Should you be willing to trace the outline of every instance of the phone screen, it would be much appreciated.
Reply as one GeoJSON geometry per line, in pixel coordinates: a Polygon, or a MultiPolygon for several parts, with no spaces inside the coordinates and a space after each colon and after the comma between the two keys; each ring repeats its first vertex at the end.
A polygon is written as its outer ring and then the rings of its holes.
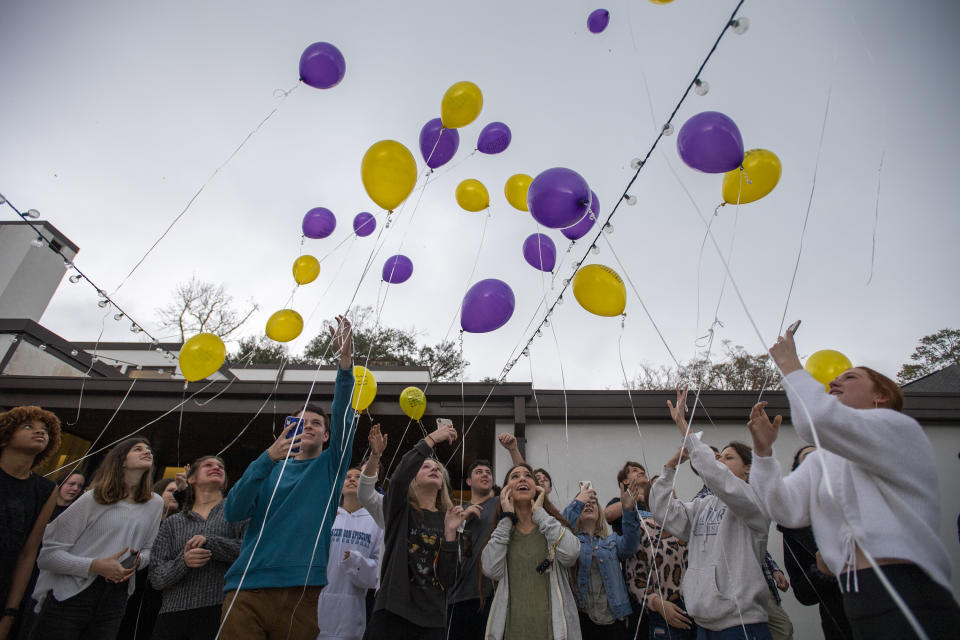
{"type": "Polygon", "coordinates": [[[122,566],[127,569],[132,568],[135,564],[139,556],[139,551],[130,555],[121,562],[122,566]]]}

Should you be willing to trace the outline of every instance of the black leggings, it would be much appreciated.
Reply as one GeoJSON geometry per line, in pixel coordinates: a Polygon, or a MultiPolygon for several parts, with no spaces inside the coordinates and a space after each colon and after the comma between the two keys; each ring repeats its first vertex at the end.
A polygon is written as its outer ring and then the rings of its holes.
{"type": "Polygon", "coordinates": [[[364,636],[364,640],[445,640],[445,631],[444,627],[432,628],[419,626],[402,617],[384,609],[375,611],[368,622],[364,636]]]}
{"type": "MultiPolygon", "coordinates": [[[[880,566],[881,570],[922,626],[931,640],[954,640],[960,628],[960,608],[949,591],[931,579],[915,564],[880,566]]],[[[856,572],[858,591],[845,592],[843,596],[844,608],[855,637],[859,640],[909,640],[917,636],[905,617],[885,589],[873,569],[863,569],[856,572]]]]}

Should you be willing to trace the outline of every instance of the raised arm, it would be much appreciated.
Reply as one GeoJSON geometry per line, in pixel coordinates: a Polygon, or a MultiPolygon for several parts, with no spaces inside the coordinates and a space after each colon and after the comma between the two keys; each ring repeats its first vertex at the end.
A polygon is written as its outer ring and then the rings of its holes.
{"type": "Polygon", "coordinates": [[[512,434],[502,432],[497,435],[499,443],[508,451],[511,458],[511,463],[513,467],[525,463],[524,456],[520,453],[518,443],[516,437],[512,434]]]}
{"type": "Polygon", "coordinates": [[[580,542],[576,535],[557,520],[542,507],[545,497],[545,493],[542,487],[537,487],[537,496],[533,506],[532,520],[546,539],[548,548],[554,550],[556,563],[560,566],[571,567],[579,560],[580,542]]]}
{"type": "Polygon", "coordinates": [[[358,487],[358,499],[363,507],[370,513],[376,523],[381,529],[385,528],[385,524],[383,508],[383,497],[376,489],[376,484],[378,477],[380,459],[387,445],[387,435],[381,433],[380,424],[374,424],[368,435],[368,443],[370,451],[370,455],[362,471],[358,487]]]}
{"type": "Polygon", "coordinates": [[[404,454],[394,471],[389,484],[384,502],[384,514],[387,520],[391,520],[407,507],[408,501],[407,495],[409,486],[415,477],[423,462],[433,451],[433,447],[444,442],[454,442],[457,437],[457,433],[447,420],[443,425],[438,419],[438,427],[435,431],[421,439],[411,450],[404,454]]]}
{"type": "Polygon", "coordinates": [[[786,478],[782,477],[779,461],[772,455],[763,457],[755,456],[751,468],[751,479],[750,484],[760,498],[765,511],[775,522],[790,528],[798,528],[810,525],[810,493],[813,489],[814,478],[811,474],[820,475],[822,462],[818,451],[811,452],[800,466],[786,478]]]}
{"type": "Polygon", "coordinates": [[[680,449],[666,464],[660,476],[653,484],[650,491],[650,506],[656,521],[662,524],[663,528],[677,537],[684,540],[688,540],[697,509],[696,500],[692,503],[684,503],[672,496],[673,483],[677,465],[680,459],[680,449]]]}
{"type": "Polygon", "coordinates": [[[285,427],[278,438],[257,458],[249,465],[240,479],[233,486],[227,495],[224,506],[224,516],[228,522],[239,522],[251,518],[256,512],[259,494],[263,483],[270,475],[276,464],[290,456],[290,448],[300,445],[301,435],[290,437],[298,425],[294,423],[285,427]]]}
{"type": "Polygon", "coordinates": [[[621,502],[623,506],[622,535],[617,537],[617,552],[621,562],[636,553],[640,547],[642,534],[637,514],[636,504],[641,491],[641,485],[640,481],[634,481],[627,487],[621,489],[621,502]]]}
{"type": "MultiPolygon", "coordinates": [[[[334,352],[338,354],[339,362],[330,417],[329,434],[330,432],[329,449],[338,460],[345,449],[352,448],[354,431],[352,430],[354,413],[350,406],[355,383],[352,362],[352,325],[344,316],[336,316],[337,327],[328,327],[334,352]]],[[[337,480],[336,475],[340,465],[330,464],[331,483],[337,480]]]]}

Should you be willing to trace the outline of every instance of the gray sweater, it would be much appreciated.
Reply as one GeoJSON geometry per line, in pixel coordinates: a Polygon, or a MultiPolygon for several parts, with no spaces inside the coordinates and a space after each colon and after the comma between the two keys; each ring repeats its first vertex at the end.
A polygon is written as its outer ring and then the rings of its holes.
{"type": "Polygon", "coordinates": [[[652,485],[650,503],[655,518],[667,531],[688,542],[688,566],[682,582],[682,590],[687,609],[698,625],[716,631],[747,624],[768,622],[766,609],[769,592],[761,568],[765,555],[770,520],[764,512],[760,498],[749,484],[734,476],[727,467],[716,459],[712,450],[692,434],[687,440],[691,461],[713,494],[685,503],[671,496],[675,470],[664,467],[661,477],[652,485]]]}
{"type": "Polygon", "coordinates": [[[220,502],[211,511],[205,520],[192,511],[188,513],[181,512],[168,517],[161,525],[153,547],[153,560],[150,566],[149,579],[154,588],[162,591],[162,604],[160,614],[217,605],[223,603],[224,575],[238,555],[247,521],[236,523],[226,522],[223,512],[224,503],[220,502]],[[184,545],[195,535],[202,535],[207,539],[202,548],[210,550],[213,556],[203,567],[189,569],[184,563],[184,545]]]}

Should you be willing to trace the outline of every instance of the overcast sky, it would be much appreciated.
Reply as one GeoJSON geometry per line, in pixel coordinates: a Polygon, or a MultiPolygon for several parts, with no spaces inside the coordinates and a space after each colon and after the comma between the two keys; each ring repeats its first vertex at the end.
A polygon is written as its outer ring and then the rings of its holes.
{"type": "MultiPolygon", "coordinates": [[[[320,279],[296,292],[292,304],[308,321],[302,338],[290,344],[295,353],[351,300],[375,236],[345,242],[357,211],[379,212],[360,182],[360,159],[372,142],[389,137],[408,145],[424,168],[416,142],[422,124],[439,115],[441,95],[454,81],[472,80],[484,91],[484,112],[461,132],[460,152],[392,224],[371,275],[360,284],[355,303],[375,304],[382,260],[400,250],[414,261],[413,279],[391,288],[384,304],[383,324],[420,329],[429,343],[444,338],[466,290],[485,216],[460,210],[453,196],[458,181],[473,177],[487,184],[492,203],[474,280],[496,276],[510,284],[518,301],[512,321],[494,333],[464,337],[470,379],[497,375],[544,295],[542,278],[522,260],[521,242],[536,229],[532,218],[509,207],[502,192],[506,177],[564,165],[581,173],[599,196],[605,216],[631,177],[630,160],[646,151],[735,5],[733,0],[679,0],[663,7],[639,0],[601,4],[578,2],[91,2],[6,0],[0,8],[0,76],[4,93],[0,133],[0,191],[21,209],[35,208],[81,248],[76,263],[107,289],[113,289],[213,172],[272,109],[281,107],[208,186],[173,230],[116,295],[119,302],[148,327],[176,284],[196,274],[262,306],[244,333],[260,333],[269,314],[283,306],[293,285],[289,267],[300,251],[300,219],[312,206],[331,208],[339,223],[331,238],[305,241],[304,251],[324,258],[320,279]],[[344,53],[348,72],[340,85],[326,92],[301,85],[283,103],[277,90],[295,86],[302,49],[314,41],[330,41],[344,53]],[[481,127],[497,119],[513,128],[513,145],[499,156],[470,155],[481,127]],[[609,28],[597,36],[586,31],[586,15],[600,5],[612,11],[609,28]]],[[[700,110],[720,110],[737,121],[746,147],[772,149],[783,162],[783,178],[774,192],[757,203],[722,209],[712,225],[719,244],[732,248],[731,271],[766,342],[775,339],[792,275],[812,182],[828,91],[832,94],[810,219],[787,320],[804,319],[797,341],[803,354],[830,347],[893,375],[923,335],[958,324],[956,165],[960,8],[950,0],[913,3],[865,0],[803,2],[746,2],[741,13],[752,21],[747,34],[727,34],[701,77],[712,86],[707,96],[690,96],[676,118],[676,128],[700,110]],[[879,220],[870,282],[880,156],[879,220]]],[[[640,202],[617,211],[611,241],[673,352],[687,360],[712,322],[724,269],[709,242],[697,272],[704,226],[682,188],[688,189],[705,217],[719,204],[721,176],[698,173],[681,164],[674,137],[664,139],[632,191],[640,202]]],[[[560,349],[548,332],[531,349],[533,380],[538,387],[560,387],[562,366],[568,388],[620,387],[619,319],[591,316],[569,295],[553,319],[560,349]]],[[[92,289],[63,282],[42,320],[44,325],[70,340],[96,340],[104,320],[92,289]]],[[[623,359],[631,375],[639,363],[666,364],[670,358],[631,289],[622,341],[623,359]]],[[[758,352],[764,348],[729,283],[719,304],[717,335],[758,352]]],[[[132,340],[128,326],[106,318],[103,340],[132,340]]],[[[509,379],[530,380],[531,367],[522,359],[509,379]]],[[[608,247],[588,260],[617,267],[608,247]]],[[[562,255],[568,244],[559,232],[550,232],[562,255]]]]}

